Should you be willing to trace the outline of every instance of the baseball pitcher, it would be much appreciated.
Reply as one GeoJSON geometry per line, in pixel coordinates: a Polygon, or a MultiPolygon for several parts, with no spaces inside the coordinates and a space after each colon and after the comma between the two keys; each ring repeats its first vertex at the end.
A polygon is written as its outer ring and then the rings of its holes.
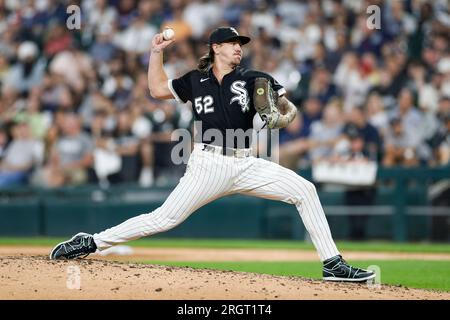
{"type": "Polygon", "coordinates": [[[234,28],[222,27],[213,31],[209,38],[209,52],[200,59],[198,67],[177,79],[168,79],[163,67],[163,50],[172,43],[173,39],[165,40],[161,33],[153,37],[148,72],[148,82],[151,95],[159,99],[175,99],[183,103],[191,101],[196,120],[202,124],[201,132],[197,132],[193,150],[188,162],[186,172],[162,206],[151,212],[134,217],[116,226],[93,235],[80,233],[69,240],[59,244],[50,252],[50,259],[73,259],[129,241],[166,231],[180,224],[199,208],[215,199],[237,193],[286,202],[295,205],[323,264],[323,279],[333,281],[348,281],[355,282],[366,281],[375,277],[374,272],[352,267],[343,259],[334,242],[314,185],[294,172],[275,163],[252,155],[248,139],[242,142],[214,138],[207,130],[214,129],[226,137],[229,130],[245,130],[252,129],[253,118],[257,112],[268,128],[284,128],[294,119],[297,109],[285,96],[285,89],[268,74],[239,67],[242,56],[242,47],[250,41],[249,37],[239,35],[234,28]]]}

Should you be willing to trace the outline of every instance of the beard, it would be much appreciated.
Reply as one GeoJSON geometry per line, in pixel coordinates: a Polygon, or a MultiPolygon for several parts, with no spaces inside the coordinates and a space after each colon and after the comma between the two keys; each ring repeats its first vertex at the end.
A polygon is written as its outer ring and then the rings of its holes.
{"type": "Polygon", "coordinates": [[[241,57],[233,56],[233,58],[231,64],[234,68],[235,67],[239,65],[241,61],[241,57]]]}

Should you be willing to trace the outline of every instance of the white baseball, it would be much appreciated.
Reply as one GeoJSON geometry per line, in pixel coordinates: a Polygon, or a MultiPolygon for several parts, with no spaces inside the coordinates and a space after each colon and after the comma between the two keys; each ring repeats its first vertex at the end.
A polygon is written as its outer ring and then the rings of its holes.
{"type": "Polygon", "coordinates": [[[173,38],[175,34],[174,30],[170,28],[167,28],[163,31],[162,36],[163,34],[163,39],[167,41],[172,39],[173,38]]]}

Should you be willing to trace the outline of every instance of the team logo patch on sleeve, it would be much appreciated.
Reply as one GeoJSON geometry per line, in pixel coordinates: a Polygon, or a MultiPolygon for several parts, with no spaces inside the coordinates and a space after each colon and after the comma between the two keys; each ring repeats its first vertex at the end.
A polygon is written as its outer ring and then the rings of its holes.
{"type": "Polygon", "coordinates": [[[249,104],[250,100],[249,97],[248,92],[245,87],[246,82],[238,80],[232,83],[230,88],[231,92],[235,94],[230,101],[230,105],[231,104],[236,101],[238,102],[238,103],[241,107],[242,112],[247,112],[249,109],[249,104]]]}

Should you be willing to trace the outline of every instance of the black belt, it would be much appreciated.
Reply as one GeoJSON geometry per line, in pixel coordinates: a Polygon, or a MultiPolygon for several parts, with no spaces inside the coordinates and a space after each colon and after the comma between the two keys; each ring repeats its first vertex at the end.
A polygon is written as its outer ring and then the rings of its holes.
{"type": "Polygon", "coordinates": [[[251,149],[239,149],[223,147],[206,144],[202,144],[202,149],[200,150],[204,151],[227,156],[240,158],[249,157],[253,154],[251,149]]]}

